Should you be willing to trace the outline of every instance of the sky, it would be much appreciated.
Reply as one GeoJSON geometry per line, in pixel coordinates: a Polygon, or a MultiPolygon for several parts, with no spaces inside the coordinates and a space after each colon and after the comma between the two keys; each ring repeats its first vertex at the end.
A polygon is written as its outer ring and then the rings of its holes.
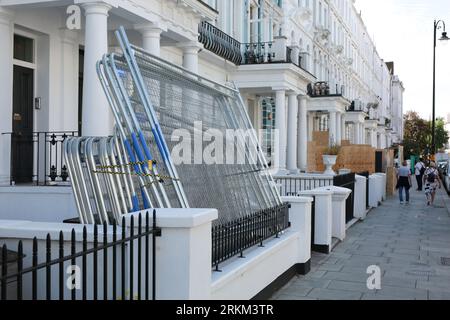
{"type": "MultiPolygon", "coordinates": [[[[404,94],[404,112],[411,110],[416,111],[424,118],[431,119],[432,115],[433,45],[433,33],[434,19],[443,20],[448,26],[448,33],[450,37],[450,0],[356,0],[356,8],[361,11],[364,21],[381,57],[386,61],[395,61],[395,72],[403,82],[406,90],[404,94]]],[[[446,117],[450,110],[450,41],[447,43],[438,41],[436,51],[436,116],[446,117]]],[[[443,30],[438,31],[438,38],[443,30]]]]}

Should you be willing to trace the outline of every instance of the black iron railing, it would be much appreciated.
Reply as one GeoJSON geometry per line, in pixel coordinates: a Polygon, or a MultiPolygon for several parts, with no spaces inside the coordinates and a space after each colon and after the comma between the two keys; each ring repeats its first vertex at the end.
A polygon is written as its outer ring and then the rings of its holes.
{"type": "Polygon", "coordinates": [[[279,190],[281,196],[298,196],[299,192],[312,190],[320,187],[324,187],[333,185],[333,177],[302,176],[298,177],[292,176],[287,176],[285,177],[274,177],[275,181],[278,186],[279,190]]]}
{"type": "Polygon", "coordinates": [[[206,49],[232,62],[237,65],[240,65],[242,61],[241,47],[241,43],[218,28],[207,22],[203,21],[199,26],[199,42],[203,44],[206,49]]]}
{"type": "Polygon", "coordinates": [[[289,220],[289,204],[284,204],[273,208],[263,210],[223,225],[213,227],[212,232],[212,264],[216,271],[220,271],[219,264],[229,259],[238,255],[244,259],[244,251],[256,245],[263,246],[264,241],[272,237],[279,237],[283,231],[290,227],[289,220]]]}
{"type": "Polygon", "coordinates": [[[257,42],[253,43],[242,43],[243,51],[243,57],[242,64],[254,64],[269,63],[273,62],[275,57],[275,53],[273,50],[273,42],[257,42]]]}
{"type": "Polygon", "coordinates": [[[93,245],[88,247],[87,227],[84,227],[81,241],[76,240],[76,231],[72,230],[70,239],[65,239],[62,230],[59,235],[57,252],[52,252],[52,238],[47,234],[43,254],[39,254],[39,244],[36,238],[32,241],[31,259],[25,259],[23,241],[18,242],[15,263],[8,259],[8,249],[5,244],[1,250],[0,300],[99,300],[146,300],[155,299],[156,280],[155,271],[156,262],[155,247],[156,237],[161,236],[161,230],[156,225],[156,214],[154,210],[152,221],[147,211],[144,217],[139,214],[137,226],[132,218],[128,229],[123,218],[120,234],[115,223],[112,232],[108,232],[107,224],[103,225],[103,233],[99,234],[97,225],[93,226],[93,245]],[[67,244],[71,245],[67,256],[65,250],[67,244]],[[15,267],[14,272],[10,272],[12,263],[15,267]],[[77,288],[77,276],[80,277],[77,288]],[[83,249],[77,251],[77,246],[83,249]],[[67,272],[69,266],[72,272],[67,272]],[[112,241],[107,240],[112,237],[112,241]]]}
{"type": "Polygon", "coordinates": [[[331,88],[328,82],[322,81],[321,82],[317,82],[313,84],[309,84],[307,89],[309,97],[324,97],[343,96],[345,93],[345,86],[336,84],[334,88],[331,88]]]}
{"type": "Polygon", "coordinates": [[[346,188],[351,190],[352,192],[346,201],[346,223],[347,223],[354,219],[354,198],[355,184],[356,180],[355,177],[355,173],[351,173],[349,174],[339,175],[334,177],[333,182],[334,186],[346,188]]]}
{"type": "Polygon", "coordinates": [[[12,150],[11,155],[11,160],[10,185],[33,182],[37,185],[47,185],[51,183],[56,183],[67,182],[69,178],[68,169],[64,161],[63,152],[63,143],[69,137],[74,136],[78,136],[78,132],[74,131],[66,132],[35,132],[28,134],[4,133],[1,135],[9,135],[11,139],[12,150]],[[27,147],[30,157],[25,159],[15,159],[14,151],[24,147],[27,147]],[[30,162],[27,164],[24,162],[30,162]]]}

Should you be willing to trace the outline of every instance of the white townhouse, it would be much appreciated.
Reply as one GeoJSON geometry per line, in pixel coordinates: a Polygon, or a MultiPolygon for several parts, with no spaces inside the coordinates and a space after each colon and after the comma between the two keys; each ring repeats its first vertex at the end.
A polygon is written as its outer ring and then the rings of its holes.
{"type": "Polygon", "coordinates": [[[307,170],[307,147],[315,131],[329,131],[330,141],[338,144],[343,140],[384,148],[402,140],[402,102],[403,86],[400,80],[380,57],[352,0],[75,0],[0,0],[0,112],[0,185],[63,182],[67,180],[67,171],[61,156],[61,143],[67,135],[107,136],[113,131],[112,117],[96,74],[95,63],[105,52],[116,50],[118,46],[113,33],[119,26],[124,26],[132,42],[152,53],[223,84],[232,80],[240,89],[255,128],[261,129],[261,143],[275,173],[294,173],[307,170]],[[278,140],[270,129],[280,129],[278,140]],[[78,12],[81,18],[78,29],[78,12]]]}

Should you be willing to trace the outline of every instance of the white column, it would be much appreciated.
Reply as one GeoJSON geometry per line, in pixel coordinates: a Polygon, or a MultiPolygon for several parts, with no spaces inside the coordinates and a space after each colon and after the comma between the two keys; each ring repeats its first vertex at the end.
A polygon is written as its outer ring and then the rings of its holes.
{"type": "Polygon", "coordinates": [[[56,125],[60,130],[67,131],[78,131],[78,82],[79,72],[78,63],[79,57],[78,50],[79,46],[78,39],[78,35],[76,32],[65,29],[61,31],[62,43],[62,77],[63,81],[61,84],[62,91],[61,98],[61,102],[58,108],[61,113],[61,118],[56,125]]]}
{"type": "Polygon", "coordinates": [[[278,132],[278,140],[276,149],[277,153],[275,157],[275,167],[279,174],[286,174],[286,146],[287,142],[286,126],[286,103],[285,90],[276,90],[276,110],[275,115],[276,129],[278,132]]]}
{"type": "Polygon", "coordinates": [[[337,142],[337,127],[336,129],[337,121],[337,116],[335,111],[331,111],[333,112],[330,112],[329,131],[329,136],[330,144],[334,143],[335,145],[337,142]]]}
{"type": "Polygon", "coordinates": [[[338,112],[336,115],[336,139],[335,141],[337,145],[341,145],[342,137],[342,125],[341,127],[342,121],[342,114],[338,112]]]}
{"type": "MultiPolygon", "coordinates": [[[[12,13],[0,8],[0,41],[1,45],[0,56],[0,110],[1,114],[0,119],[0,133],[12,131],[12,114],[13,72],[13,21],[12,23],[13,17],[12,13]]],[[[10,170],[11,138],[9,135],[0,135],[0,185],[5,185],[9,184],[10,170]]]]}
{"type": "Polygon", "coordinates": [[[370,134],[372,147],[377,148],[377,137],[375,129],[370,129],[370,134]]]}
{"type": "Polygon", "coordinates": [[[314,122],[314,114],[312,113],[308,113],[307,117],[308,125],[308,141],[312,141],[313,140],[314,122]]]}
{"type": "Polygon", "coordinates": [[[192,42],[179,44],[181,45],[178,46],[181,47],[183,51],[183,67],[192,72],[197,73],[198,73],[198,53],[201,48],[201,44],[197,42],[193,41],[192,42]]]}
{"type": "Polygon", "coordinates": [[[83,4],[86,16],[85,35],[84,76],[83,93],[83,107],[82,132],[84,136],[107,136],[112,134],[113,130],[113,117],[97,75],[96,68],[96,64],[108,50],[108,31],[107,27],[108,13],[112,7],[106,3],[96,2],[83,4]]]}
{"type": "Polygon", "coordinates": [[[358,122],[354,122],[356,123],[353,123],[353,138],[352,143],[355,144],[361,144],[360,137],[359,127],[359,123],[358,122]]]}
{"type": "Polygon", "coordinates": [[[297,136],[298,114],[298,102],[296,93],[291,93],[288,97],[288,121],[287,144],[287,168],[291,174],[297,174],[299,171],[297,167],[297,136]]]}
{"type": "Polygon", "coordinates": [[[364,124],[360,123],[359,123],[359,133],[361,144],[367,144],[366,139],[365,129],[364,124]]]}
{"type": "Polygon", "coordinates": [[[161,50],[160,41],[162,31],[164,31],[163,28],[152,23],[147,24],[139,25],[135,26],[135,27],[142,35],[143,49],[151,54],[155,55],[155,56],[159,57],[161,53],[160,50],[161,50]]]}
{"type": "Polygon", "coordinates": [[[299,99],[299,116],[298,139],[298,166],[301,171],[306,172],[307,170],[307,165],[308,143],[307,118],[307,100],[306,96],[301,96],[299,99]]]}
{"type": "Polygon", "coordinates": [[[346,127],[346,122],[344,114],[341,114],[341,140],[347,140],[347,135],[346,137],[347,132],[346,127]]]}

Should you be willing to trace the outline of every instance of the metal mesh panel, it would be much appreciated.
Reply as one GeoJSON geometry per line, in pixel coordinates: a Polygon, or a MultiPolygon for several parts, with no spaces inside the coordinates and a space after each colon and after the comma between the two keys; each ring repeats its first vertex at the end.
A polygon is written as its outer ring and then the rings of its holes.
{"type": "MultiPolygon", "coordinates": [[[[137,49],[135,56],[146,89],[148,90],[152,105],[156,112],[163,133],[173,156],[178,140],[173,141],[174,130],[183,129],[190,133],[191,139],[195,140],[196,135],[207,136],[211,129],[221,132],[226,139],[228,129],[245,131],[251,129],[243,116],[244,110],[238,110],[243,108],[235,90],[210,85],[213,83],[199,82],[182,70],[169,65],[137,49]]],[[[252,146],[249,140],[243,141],[244,136],[240,136],[234,141],[229,137],[224,141],[222,149],[224,156],[227,152],[226,147],[233,146],[235,159],[223,159],[227,164],[205,164],[203,159],[195,159],[200,155],[196,147],[203,151],[209,145],[210,141],[202,141],[201,146],[195,146],[191,140],[192,152],[188,157],[184,155],[184,163],[176,163],[177,170],[191,207],[213,207],[219,210],[219,222],[224,223],[235,219],[240,216],[278,205],[279,201],[270,186],[266,170],[261,162],[255,160],[259,151],[256,145],[252,146]],[[245,164],[236,164],[238,156],[244,155],[245,164]]],[[[156,147],[149,122],[145,120],[145,108],[136,97],[136,89],[129,68],[123,60],[118,57],[115,61],[128,95],[132,98],[134,111],[138,117],[147,140],[158,163],[162,161],[156,147]]],[[[173,191],[168,198],[173,199],[173,191]]]]}
{"type": "MultiPolygon", "coordinates": [[[[254,212],[280,205],[281,201],[259,146],[238,91],[205,79],[129,45],[125,34],[123,30],[116,33],[124,55],[106,55],[98,65],[99,76],[116,120],[118,148],[113,160],[122,164],[113,168],[123,171],[124,161],[131,163],[122,179],[129,182],[128,188],[135,188],[137,194],[109,178],[105,177],[106,184],[99,184],[103,193],[98,196],[108,199],[108,206],[121,203],[113,193],[122,193],[135,203],[132,209],[145,209],[149,207],[174,207],[217,208],[219,212],[218,224],[223,224],[254,212]],[[212,162],[207,162],[203,153],[210,155],[212,162]],[[215,149],[211,144],[214,140],[215,149]]],[[[96,195],[95,190],[86,189],[86,193],[96,195]]],[[[97,197],[94,201],[102,203],[97,197]]]]}

